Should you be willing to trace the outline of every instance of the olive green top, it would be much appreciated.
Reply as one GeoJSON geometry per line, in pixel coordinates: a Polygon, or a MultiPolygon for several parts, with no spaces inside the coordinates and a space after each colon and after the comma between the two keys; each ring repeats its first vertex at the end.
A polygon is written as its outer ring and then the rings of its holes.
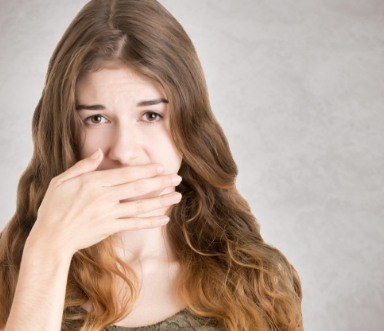
{"type": "Polygon", "coordinates": [[[185,309],[168,318],[163,321],[151,325],[138,327],[124,327],[115,325],[105,328],[104,331],[170,331],[174,330],[195,331],[222,331],[224,330],[215,319],[211,318],[203,317],[195,315],[191,313],[186,309],[185,309]]]}

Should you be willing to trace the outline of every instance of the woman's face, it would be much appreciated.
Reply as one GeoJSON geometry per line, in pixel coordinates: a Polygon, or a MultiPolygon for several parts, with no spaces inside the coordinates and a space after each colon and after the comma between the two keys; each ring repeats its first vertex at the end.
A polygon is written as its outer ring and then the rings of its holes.
{"type": "Polygon", "coordinates": [[[77,111],[83,122],[83,134],[85,140],[81,150],[81,158],[88,157],[100,147],[104,153],[104,159],[100,165],[99,170],[155,163],[160,163],[164,165],[166,174],[177,173],[180,167],[182,158],[176,147],[170,134],[169,115],[170,110],[166,98],[160,86],[156,83],[123,65],[116,65],[83,75],[78,82],[76,88],[76,95],[77,111]]]}

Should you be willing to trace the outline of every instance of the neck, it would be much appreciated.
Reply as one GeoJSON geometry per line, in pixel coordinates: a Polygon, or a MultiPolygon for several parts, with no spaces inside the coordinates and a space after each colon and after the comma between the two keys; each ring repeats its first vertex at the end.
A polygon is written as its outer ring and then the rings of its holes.
{"type": "MultiPolygon", "coordinates": [[[[117,252],[122,259],[128,263],[133,263],[137,262],[141,263],[145,261],[157,261],[161,263],[168,262],[175,262],[175,257],[171,249],[166,230],[166,225],[162,226],[146,229],[126,231],[120,232],[113,235],[115,242],[115,247],[117,252]]],[[[142,214],[139,217],[146,217],[160,215],[170,215],[170,211],[173,206],[169,206],[142,214]]],[[[162,191],[161,194],[168,193],[173,190],[168,188],[162,191]]]]}
{"type": "Polygon", "coordinates": [[[166,231],[166,226],[162,226],[153,228],[131,231],[126,231],[113,235],[116,240],[115,248],[119,255],[124,261],[129,262],[156,260],[160,262],[168,261],[173,262],[175,258],[170,246],[169,240],[166,231]]]}

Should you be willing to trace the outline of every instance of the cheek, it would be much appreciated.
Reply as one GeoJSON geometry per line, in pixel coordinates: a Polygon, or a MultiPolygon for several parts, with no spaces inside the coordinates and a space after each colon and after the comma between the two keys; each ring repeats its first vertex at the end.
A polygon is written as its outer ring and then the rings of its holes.
{"type": "Polygon", "coordinates": [[[167,134],[162,140],[158,140],[158,143],[152,146],[156,154],[156,158],[159,162],[163,163],[170,172],[177,172],[181,166],[182,156],[178,150],[170,134],[167,134]]]}
{"type": "Polygon", "coordinates": [[[99,132],[96,132],[96,130],[84,130],[82,134],[83,135],[82,140],[82,145],[80,145],[81,149],[80,150],[80,154],[81,158],[85,158],[94,153],[97,149],[99,146],[102,150],[106,148],[110,139],[110,137],[105,133],[107,132],[101,132],[104,130],[99,130],[99,132]]]}

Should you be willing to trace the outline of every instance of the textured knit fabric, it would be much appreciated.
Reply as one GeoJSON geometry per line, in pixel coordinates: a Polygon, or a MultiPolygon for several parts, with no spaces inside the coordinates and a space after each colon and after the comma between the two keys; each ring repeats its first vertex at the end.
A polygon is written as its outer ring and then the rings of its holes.
{"type": "Polygon", "coordinates": [[[175,330],[194,331],[224,331],[224,329],[220,327],[218,323],[215,319],[204,317],[196,316],[185,309],[163,321],[151,325],[138,327],[126,327],[118,326],[114,325],[104,329],[106,331],[171,331],[175,330]]]}

